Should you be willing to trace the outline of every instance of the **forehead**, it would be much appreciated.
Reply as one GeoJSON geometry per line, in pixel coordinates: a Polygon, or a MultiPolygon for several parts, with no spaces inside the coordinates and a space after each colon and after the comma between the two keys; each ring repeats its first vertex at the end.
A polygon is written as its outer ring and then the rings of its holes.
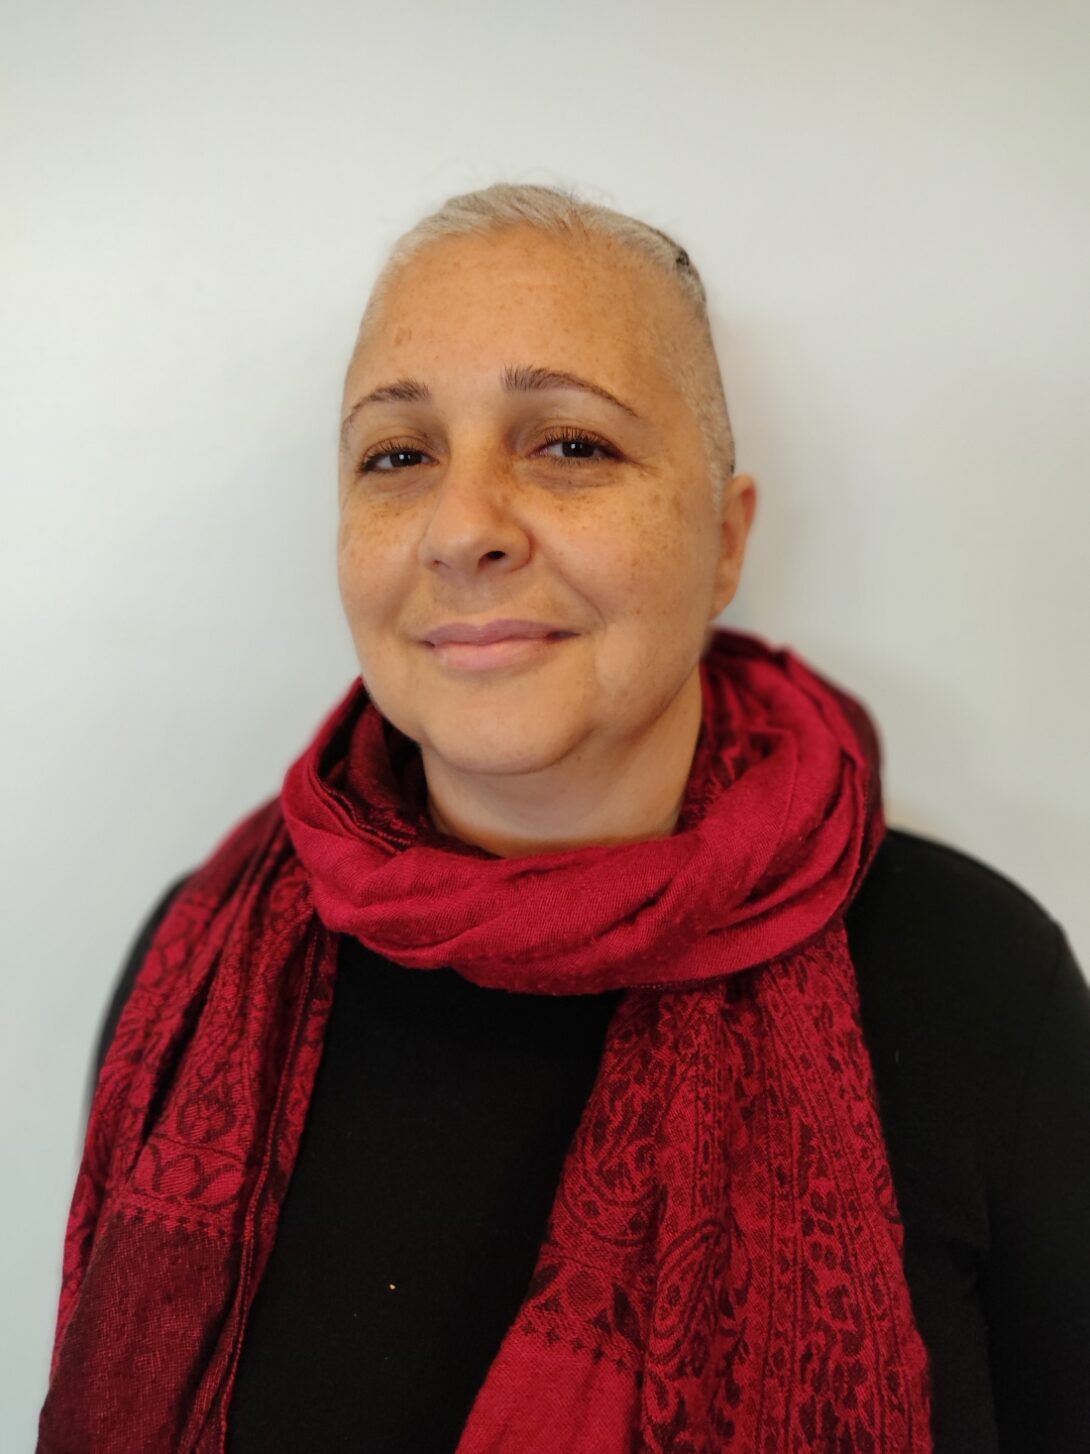
{"type": "Polygon", "coordinates": [[[568,365],[605,371],[618,387],[660,386],[668,371],[664,345],[685,323],[671,285],[650,264],[608,238],[564,239],[521,228],[490,235],[449,237],[428,244],[397,271],[358,341],[349,378],[358,379],[363,371],[433,367],[509,356],[516,345],[519,357],[557,367],[568,365]]]}

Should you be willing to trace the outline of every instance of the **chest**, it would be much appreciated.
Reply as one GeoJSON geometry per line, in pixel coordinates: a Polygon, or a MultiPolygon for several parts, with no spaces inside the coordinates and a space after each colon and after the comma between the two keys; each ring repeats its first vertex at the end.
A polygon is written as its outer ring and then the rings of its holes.
{"type": "MultiPolygon", "coordinates": [[[[617,994],[535,998],[479,989],[448,971],[409,971],[370,957],[346,939],[321,1066],[269,1265],[256,1296],[242,1351],[229,1418],[229,1454],[265,1454],[308,1448],[449,1454],[531,1278],[565,1155],[593,1085],[617,994]]],[[[905,1228],[905,1268],[917,1320],[932,1360],[937,1398],[956,1403],[964,1448],[987,1454],[995,1445],[984,1325],[976,1292],[982,1238],[971,1171],[955,1146],[927,1133],[931,1122],[900,1104],[920,1094],[911,1077],[899,1076],[882,1107],[883,1127],[905,1228]]]]}

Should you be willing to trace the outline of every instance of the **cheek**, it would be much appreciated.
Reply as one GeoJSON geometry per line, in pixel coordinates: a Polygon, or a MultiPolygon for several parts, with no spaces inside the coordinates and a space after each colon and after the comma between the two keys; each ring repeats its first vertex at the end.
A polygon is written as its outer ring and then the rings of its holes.
{"type": "Polygon", "coordinates": [[[691,597],[703,558],[696,535],[697,523],[687,514],[683,502],[671,493],[655,491],[615,522],[610,555],[616,590],[630,600],[635,599],[657,614],[676,612],[680,604],[691,597]]]}
{"type": "Polygon", "coordinates": [[[337,534],[337,571],[340,596],[350,623],[354,625],[373,619],[382,614],[383,604],[391,595],[394,561],[391,545],[355,512],[350,510],[342,516],[337,534]]]}
{"type": "Polygon", "coordinates": [[[336,553],[338,582],[342,601],[346,608],[350,608],[355,598],[359,584],[362,579],[360,538],[350,518],[342,516],[338,529],[336,553]]]}

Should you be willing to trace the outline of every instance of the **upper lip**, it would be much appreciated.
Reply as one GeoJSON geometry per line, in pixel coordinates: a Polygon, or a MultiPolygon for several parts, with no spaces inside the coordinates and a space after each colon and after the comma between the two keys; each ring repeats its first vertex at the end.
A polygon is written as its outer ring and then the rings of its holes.
{"type": "Polygon", "coordinates": [[[421,639],[435,646],[452,642],[470,643],[484,645],[508,638],[538,638],[553,634],[573,634],[556,625],[539,621],[503,618],[478,625],[462,622],[455,622],[430,629],[421,639]]]}

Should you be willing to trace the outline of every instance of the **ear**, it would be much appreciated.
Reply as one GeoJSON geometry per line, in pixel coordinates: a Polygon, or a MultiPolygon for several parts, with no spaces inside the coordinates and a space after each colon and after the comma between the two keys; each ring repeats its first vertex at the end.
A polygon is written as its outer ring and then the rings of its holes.
{"type": "Polygon", "coordinates": [[[739,583],[748,538],[755,514],[757,501],[757,484],[748,473],[732,476],[724,490],[720,531],[720,555],[717,567],[714,606],[710,619],[718,615],[734,597],[739,583]]]}

